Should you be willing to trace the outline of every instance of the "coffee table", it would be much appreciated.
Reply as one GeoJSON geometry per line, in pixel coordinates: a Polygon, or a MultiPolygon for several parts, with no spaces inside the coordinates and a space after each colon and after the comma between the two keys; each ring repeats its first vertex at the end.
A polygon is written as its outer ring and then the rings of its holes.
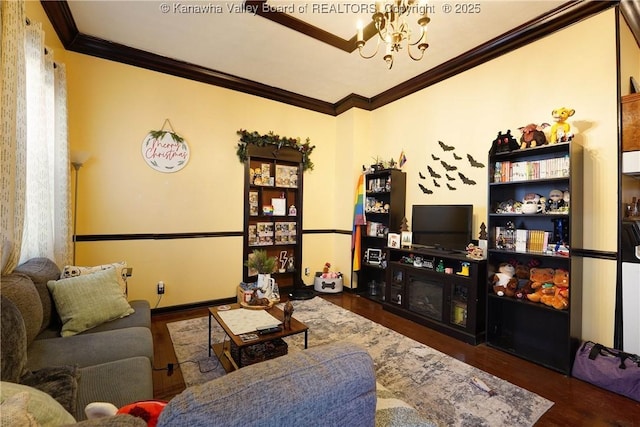
{"type": "MultiPolygon", "coordinates": [[[[280,338],[297,334],[304,333],[304,347],[306,350],[308,343],[308,328],[306,325],[292,317],[291,321],[291,325],[289,329],[282,328],[280,331],[263,335],[258,335],[258,338],[250,341],[243,341],[240,336],[233,334],[229,327],[219,315],[219,307],[209,307],[209,336],[208,340],[209,358],[214,352],[227,372],[233,371],[242,367],[241,361],[237,364],[231,354],[231,343],[237,347],[238,351],[242,351],[243,348],[254,345],[276,340],[280,338]],[[213,318],[221,326],[229,340],[223,340],[223,342],[212,344],[211,334],[212,330],[213,318]]],[[[284,313],[280,308],[274,306],[266,310],[267,312],[283,323],[284,313]]],[[[240,309],[245,310],[238,304],[230,304],[230,310],[240,309]]]]}

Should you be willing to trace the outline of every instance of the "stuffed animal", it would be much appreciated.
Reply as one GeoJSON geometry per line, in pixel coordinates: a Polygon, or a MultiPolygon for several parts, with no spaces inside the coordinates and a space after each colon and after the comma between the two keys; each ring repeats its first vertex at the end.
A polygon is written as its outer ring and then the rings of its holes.
{"type": "Polygon", "coordinates": [[[559,310],[564,310],[568,308],[569,304],[569,271],[562,269],[555,269],[553,281],[555,286],[555,291],[553,299],[550,301],[550,305],[559,310]]]}
{"type": "Polygon", "coordinates": [[[531,124],[518,128],[522,134],[520,140],[520,149],[522,149],[539,146],[547,144],[547,140],[545,135],[543,131],[546,127],[551,126],[547,123],[542,123],[541,125],[531,124]]]}
{"type": "Polygon", "coordinates": [[[526,295],[529,300],[533,302],[541,302],[543,296],[553,295],[555,292],[554,283],[553,285],[554,270],[550,268],[530,268],[530,274],[531,288],[533,292],[526,295]]]}
{"type": "MultiPolygon", "coordinates": [[[[148,427],[156,427],[160,414],[167,404],[167,401],[155,400],[149,400],[136,402],[126,405],[118,409],[115,405],[105,402],[93,402],[88,404],[85,408],[85,413],[88,419],[91,420],[115,416],[119,414],[128,414],[135,417],[140,418],[146,422],[148,427]]],[[[114,420],[113,425],[118,423],[114,420]]]]}
{"type": "Polygon", "coordinates": [[[553,119],[556,123],[551,127],[550,139],[549,143],[554,144],[558,142],[565,142],[569,141],[573,138],[573,134],[570,131],[570,125],[566,121],[569,117],[574,116],[575,110],[562,107],[552,111],[552,115],[553,119]]]}
{"type": "Polygon", "coordinates": [[[493,275],[492,279],[493,289],[496,295],[501,296],[514,297],[517,289],[518,280],[515,276],[515,270],[514,266],[508,263],[501,263],[498,269],[498,272],[493,275]]]}
{"type": "Polygon", "coordinates": [[[527,265],[518,263],[515,269],[515,276],[518,280],[517,291],[516,289],[515,297],[519,299],[526,298],[526,295],[533,292],[531,287],[530,274],[530,269],[527,265]]]}
{"type": "Polygon", "coordinates": [[[498,133],[496,138],[493,142],[492,146],[490,150],[490,155],[497,153],[510,152],[519,149],[520,145],[515,138],[511,134],[511,130],[506,130],[508,131],[504,134],[501,132],[498,133]]]}

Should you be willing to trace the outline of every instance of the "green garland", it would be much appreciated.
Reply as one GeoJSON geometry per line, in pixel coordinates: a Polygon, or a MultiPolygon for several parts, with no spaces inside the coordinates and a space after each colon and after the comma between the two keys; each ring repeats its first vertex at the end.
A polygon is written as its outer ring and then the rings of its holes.
{"type": "Polygon", "coordinates": [[[184,142],[184,138],[183,138],[174,132],[170,131],[162,130],[152,130],[148,132],[154,139],[159,140],[161,139],[168,133],[176,143],[182,143],[184,142]]]}
{"type": "Polygon", "coordinates": [[[303,171],[309,170],[313,170],[314,165],[311,161],[309,157],[315,146],[310,145],[310,138],[306,139],[305,143],[301,143],[299,138],[291,138],[281,137],[270,131],[267,135],[262,135],[255,131],[251,132],[242,129],[236,132],[240,137],[240,141],[237,146],[237,152],[240,162],[244,162],[247,158],[247,148],[248,144],[253,144],[260,147],[271,145],[275,146],[279,149],[285,147],[293,148],[302,154],[303,171]]]}

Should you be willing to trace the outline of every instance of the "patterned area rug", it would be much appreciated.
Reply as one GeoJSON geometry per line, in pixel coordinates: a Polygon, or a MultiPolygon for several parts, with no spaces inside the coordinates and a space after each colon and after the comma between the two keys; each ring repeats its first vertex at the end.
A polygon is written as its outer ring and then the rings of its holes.
{"type": "MultiPolygon", "coordinates": [[[[531,426],[552,406],[553,402],[471,366],[320,298],[316,297],[310,300],[294,301],[294,317],[309,326],[308,346],[312,347],[340,340],[356,343],[365,347],[374,359],[378,382],[414,407],[427,419],[440,426],[531,426]],[[494,397],[469,382],[474,377],[479,378],[497,393],[494,397]]],[[[187,386],[199,384],[226,374],[215,357],[208,358],[207,342],[208,318],[204,317],[167,324],[176,354],[187,386]]],[[[290,353],[304,349],[304,333],[286,338],[290,353]]],[[[224,333],[214,320],[213,343],[224,340],[224,333]]]]}

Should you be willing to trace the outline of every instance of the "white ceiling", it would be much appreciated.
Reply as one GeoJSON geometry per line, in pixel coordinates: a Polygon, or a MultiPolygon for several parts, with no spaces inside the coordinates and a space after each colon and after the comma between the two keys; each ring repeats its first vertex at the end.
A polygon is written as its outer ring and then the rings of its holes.
{"type": "MultiPolygon", "coordinates": [[[[388,69],[380,55],[369,60],[361,59],[357,51],[349,53],[265,18],[242,10],[243,1],[122,1],[68,0],[68,6],[79,32],[83,34],[232,75],[322,101],[334,103],[352,94],[370,98],[404,82],[555,9],[567,1],[489,0],[462,3],[479,5],[479,13],[444,13],[446,7],[456,7],[456,3],[449,1],[432,1],[429,28],[429,48],[421,61],[414,62],[403,52],[397,54],[392,70],[388,69]],[[187,13],[182,8],[195,5],[212,10],[219,8],[220,12],[187,13]]],[[[311,1],[269,0],[268,4],[295,9],[292,16],[346,39],[354,37],[358,19],[368,24],[372,13],[354,13],[359,8],[371,9],[374,2],[317,0],[311,1]],[[304,14],[299,12],[301,8],[308,8],[304,14]]],[[[367,54],[375,49],[373,39],[364,47],[367,54]]]]}

